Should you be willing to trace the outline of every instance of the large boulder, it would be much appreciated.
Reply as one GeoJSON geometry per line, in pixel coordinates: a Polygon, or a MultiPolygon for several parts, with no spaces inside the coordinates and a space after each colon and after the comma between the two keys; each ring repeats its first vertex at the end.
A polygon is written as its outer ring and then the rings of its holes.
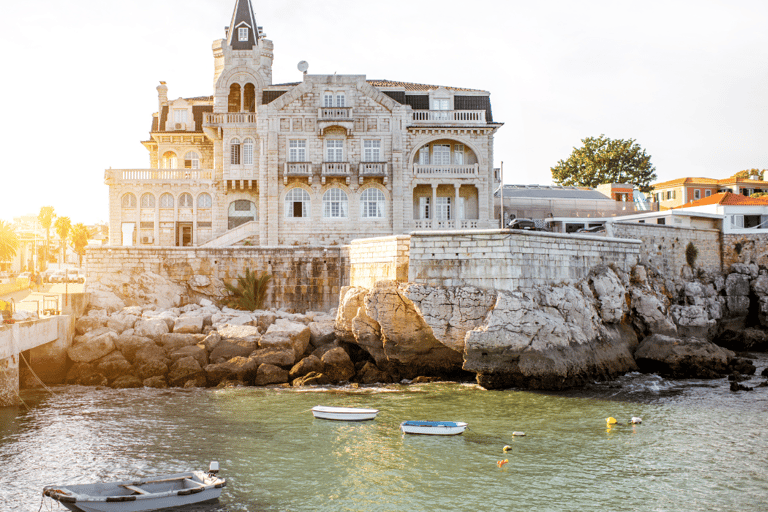
{"type": "Polygon", "coordinates": [[[156,345],[146,345],[137,351],[134,356],[133,365],[136,371],[137,376],[143,379],[158,376],[165,376],[168,372],[168,365],[170,362],[164,350],[156,345]]]}
{"type": "Polygon", "coordinates": [[[109,381],[113,381],[120,376],[131,375],[133,372],[133,368],[120,351],[116,350],[109,354],[95,361],[94,364],[97,371],[108,378],[109,381]]]}
{"type": "Polygon", "coordinates": [[[146,337],[153,339],[159,339],[161,335],[165,334],[170,332],[169,326],[163,318],[149,318],[136,321],[134,328],[134,335],[146,337]]]}
{"type": "MultiPolygon", "coordinates": [[[[680,337],[690,337],[704,339],[710,339],[715,333],[717,329],[717,320],[710,319],[708,309],[704,306],[688,306],[674,305],[669,307],[670,315],[677,326],[677,332],[680,337]]],[[[664,334],[660,332],[657,334],[664,334]]]]}
{"type": "Polygon", "coordinates": [[[706,340],[697,338],[677,338],[655,334],[644,339],[637,348],[634,355],[638,366],[643,373],[657,373],[665,377],[678,378],[718,378],[729,372],[729,362],[734,356],[733,352],[720,347],[706,340]]]}
{"type": "Polygon", "coordinates": [[[290,367],[294,364],[296,359],[294,351],[292,347],[268,347],[258,349],[252,352],[250,357],[262,364],[269,364],[284,367],[290,367]]]}
{"type": "Polygon", "coordinates": [[[201,367],[205,367],[209,363],[207,351],[202,346],[194,345],[188,345],[176,349],[169,353],[170,360],[174,362],[182,358],[191,356],[197,360],[201,367]]]}
{"type": "Polygon", "coordinates": [[[222,340],[218,342],[210,353],[209,357],[210,363],[217,363],[224,362],[236,356],[246,357],[250,356],[257,348],[256,342],[244,340],[222,340]]]}
{"type": "Polygon", "coordinates": [[[143,380],[143,387],[162,389],[168,388],[168,384],[166,378],[163,376],[153,376],[155,377],[150,377],[143,380]]]}
{"type": "Polygon", "coordinates": [[[641,334],[648,335],[655,333],[667,335],[677,335],[677,329],[675,325],[668,317],[666,313],[667,308],[660,298],[653,294],[637,288],[633,288],[630,293],[631,299],[631,306],[633,313],[634,325],[641,334]]]}
{"type": "Polygon", "coordinates": [[[80,316],[75,323],[75,329],[77,334],[82,335],[86,333],[105,326],[106,324],[106,318],[93,315],[87,315],[85,316],[80,316]]]}
{"type": "Polygon", "coordinates": [[[155,342],[149,338],[131,335],[121,334],[115,340],[115,346],[131,364],[133,363],[137,352],[142,349],[148,347],[155,347],[157,346],[155,342]]]}
{"type": "Polygon", "coordinates": [[[335,326],[335,319],[328,319],[317,322],[312,322],[309,324],[310,334],[310,344],[316,348],[331,344],[336,339],[335,326]]]}
{"type": "Polygon", "coordinates": [[[125,306],[125,303],[112,289],[104,287],[89,281],[88,286],[88,301],[91,308],[102,310],[111,313],[122,310],[125,306]]]}
{"type": "Polygon", "coordinates": [[[394,382],[390,375],[380,369],[374,364],[370,362],[366,362],[357,374],[355,379],[358,383],[363,384],[389,383],[394,382]]]}
{"type": "Polygon", "coordinates": [[[301,377],[311,372],[322,372],[324,366],[321,360],[317,356],[311,355],[304,358],[293,366],[289,372],[289,376],[291,380],[301,377]]]}
{"type": "Polygon", "coordinates": [[[294,361],[299,360],[306,350],[309,345],[311,329],[305,324],[278,318],[267,330],[261,338],[259,342],[259,347],[264,349],[283,350],[289,347],[293,349],[293,353],[294,361]]]}
{"type": "Polygon", "coordinates": [[[321,359],[323,366],[323,372],[333,384],[350,380],[355,374],[355,368],[348,354],[344,349],[339,347],[326,352],[321,359]]]}
{"type": "Polygon", "coordinates": [[[175,387],[184,387],[188,381],[192,381],[205,383],[206,379],[205,372],[196,359],[192,356],[188,356],[180,359],[173,363],[168,373],[167,378],[170,386],[175,387]]]}
{"type": "Polygon", "coordinates": [[[225,362],[207,365],[204,369],[207,377],[208,385],[213,386],[217,386],[221,381],[234,380],[245,382],[252,382],[256,377],[256,373],[261,363],[252,358],[237,356],[225,362]]]}
{"type": "Polygon", "coordinates": [[[281,384],[289,382],[289,372],[277,366],[269,364],[261,364],[258,368],[255,383],[258,386],[263,386],[273,384],[281,384]]]}
{"type": "Polygon", "coordinates": [[[93,365],[88,363],[80,363],[76,362],[68,371],[65,380],[65,384],[70,384],[88,386],[106,386],[108,383],[108,379],[97,371],[93,365]]]}
{"type": "Polygon", "coordinates": [[[194,345],[201,342],[206,338],[205,335],[199,334],[190,334],[168,333],[160,336],[158,340],[159,345],[169,354],[183,347],[194,345]]]}
{"type": "Polygon", "coordinates": [[[83,338],[67,349],[67,353],[70,359],[75,362],[89,363],[101,358],[115,350],[115,341],[118,335],[112,331],[108,331],[94,337],[83,338]]]}
{"type": "Polygon", "coordinates": [[[337,337],[342,340],[348,342],[355,342],[352,323],[361,307],[364,307],[364,299],[369,290],[359,287],[342,287],[340,293],[340,303],[335,321],[335,328],[337,337]]]}
{"type": "Polygon", "coordinates": [[[132,314],[126,314],[123,312],[112,314],[107,320],[107,326],[112,330],[119,334],[121,334],[126,331],[134,328],[134,326],[140,317],[132,314]]]}
{"type": "Polygon", "coordinates": [[[116,389],[129,388],[138,388],[144,385],[142,380],[133,375],[124,375],[117,378],[112,382],[111,387],[116,389]]]}
{"type": "Polygon", "coordinates": [[[328,385],[333,383],[325,374],[316,372],[310,372],[310,373],[302,377],[293,380],[290,384],[294,387],[298,387],[314,385],[328,385]]]}
{"type": "Polygon", "coordinates": [[[175,319],[172,331],[173,333],[188,334],[198,334],[202,332],[204,320],[204,316],[181,316],[175,319]]]}

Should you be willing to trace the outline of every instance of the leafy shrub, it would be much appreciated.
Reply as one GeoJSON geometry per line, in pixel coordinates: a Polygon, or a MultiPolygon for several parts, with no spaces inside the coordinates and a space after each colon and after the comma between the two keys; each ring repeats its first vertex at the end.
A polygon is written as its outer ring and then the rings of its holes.
{"type": "Polygon", "coordinates": [[[225,288],[231,294],[223,299],[225,305],[234,309],[252,311],[263,308],[264,303],[268,289],[268,284],[272,277],[268,272],[263,272],[259,278],[256,273],[246,269],[245,275],[236,278],[236,283],[225,283],[225,288]]]}
{"type": "Polygon", "coordinates": [[[690,241],[686,247],[685,255],[686,253],[686,260],[689,266],[692,268],[694,267],[696,260],[698,256],[698,250],[696,246],[690,241]]]}

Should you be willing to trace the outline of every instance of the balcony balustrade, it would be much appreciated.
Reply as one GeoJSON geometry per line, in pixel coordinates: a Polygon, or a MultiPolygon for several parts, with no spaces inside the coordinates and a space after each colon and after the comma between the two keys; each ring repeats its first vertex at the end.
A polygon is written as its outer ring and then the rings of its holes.
{"type": "Polygon", "coordinates": [[[257,120],[257,114],[252,112],[230,112],[226,113],[205,113],[203,124],[210,126],[232,125],[245,124],[255,124],[257,120]]]}
{"type": "Polygon", "coordinates": [[[287,184],[288,177],[307,177],[310,185],[312,182],[313,167],[311,162],[286,162],[284,165],[284,184],[287,184]]]}
{"type": "Polygon", "coordinates": [[[359,170],[358,174],[359,178],[359,183],[362,184],[365,177],[384,177],[384,184],[387,184],[388,178],[387,170],[388,164],[387,162],[361,162],[359,165],[359,170]]]}
{"type": "Polygon", "coordinates": [[[352,107],[320,107],[318,116],[320,120],[352,120],[352,107]]]}
{"type": "Polygon", "coordinates": [[[465,177],[474,177],[479,176],[479,164],[457,165],[424,165],[416,164],[414,167],[414,174],[419,177],[448,177],[452,178],[465,177]]]}
{"type": "Polygon", "coordinates": [[[413,230],[454,230],[459,229],[463,230],[470,229],[477,229],[480,221],[476,219],[457,219],[443,220],[422,219],[412,221],[411,225],[413,230]]]}
{"type": "Polygon", "coordinates": [[[214,171],[210,169],[185,169],[109,169],[105,171],[105,182],[112,183],[164,182],[167,183],[173,182],[186,183],[193,181],[212,181],[214,171]]]}
{"type": "Polygon", "coordinates": [[[452,124],[471,125],[486,124],[485,110],[413,110],[411,120],[413,124],[452,124]]]}
{"type": "Polygon", "coordinates": [[[325,184],[326,177],[331,176],[341,176],[346,178],[346,184],[350,184],[351,174],[351,168],[349,163],[345,162],[324,162],[322,165],[322,171],[321,180],[322,184],[325,184]]]}

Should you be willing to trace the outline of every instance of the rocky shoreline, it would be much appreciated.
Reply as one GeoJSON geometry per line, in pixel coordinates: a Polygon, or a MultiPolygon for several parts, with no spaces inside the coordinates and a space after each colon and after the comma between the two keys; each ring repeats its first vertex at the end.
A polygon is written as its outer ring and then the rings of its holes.
{"type": "Polygon", "coordinates": [[[406,381],[475,380],[486,389],[516,388],[554,390],[581,386],[636,371],[677,378],[731,378],[736,391],[741,376],[754,374],[756,368],[739,351],[768,351],[768,271],[753,265],[735,264],[726,275],[688,272],[678,280],[670,280],[637,265],[629,275],[609,266],[597,267],[580,283],[509,292],[462,287],[431,287],[413,283],[379,282],[371,289],[348,287],[341,290],[337,311],[296,313],[284,308],[250,312],[218,307],[205,297],[183,306],[184,289],[159,282],[159,276],[142,277],[152,282],[157,293],[143,298],[155,304],[126,306],[131,297],[119,297],[118,290],[95,287],[89,312],[75,322],[77,335],[67,354],[72,362],[65,383],[116,387],[171,387],[247,385],[303,386],[354,383],[365,385],[406,381]]]}

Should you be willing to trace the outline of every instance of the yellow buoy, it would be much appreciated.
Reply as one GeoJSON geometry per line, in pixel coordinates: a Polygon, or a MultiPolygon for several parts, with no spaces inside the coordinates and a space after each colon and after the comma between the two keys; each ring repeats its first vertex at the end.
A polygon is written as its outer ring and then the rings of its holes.
{"type": "Polygon", "coordinates": [[[609,417],[605,419],[608,425],[612,425],[617,423],[617,420],[613,417],[609,417]]]}
{"type": "Polygon", "coordinates": [[[503,452],[508,452],[511,448],[511,446],[507,445],[506,444],[503,448],[503,452]]]}

